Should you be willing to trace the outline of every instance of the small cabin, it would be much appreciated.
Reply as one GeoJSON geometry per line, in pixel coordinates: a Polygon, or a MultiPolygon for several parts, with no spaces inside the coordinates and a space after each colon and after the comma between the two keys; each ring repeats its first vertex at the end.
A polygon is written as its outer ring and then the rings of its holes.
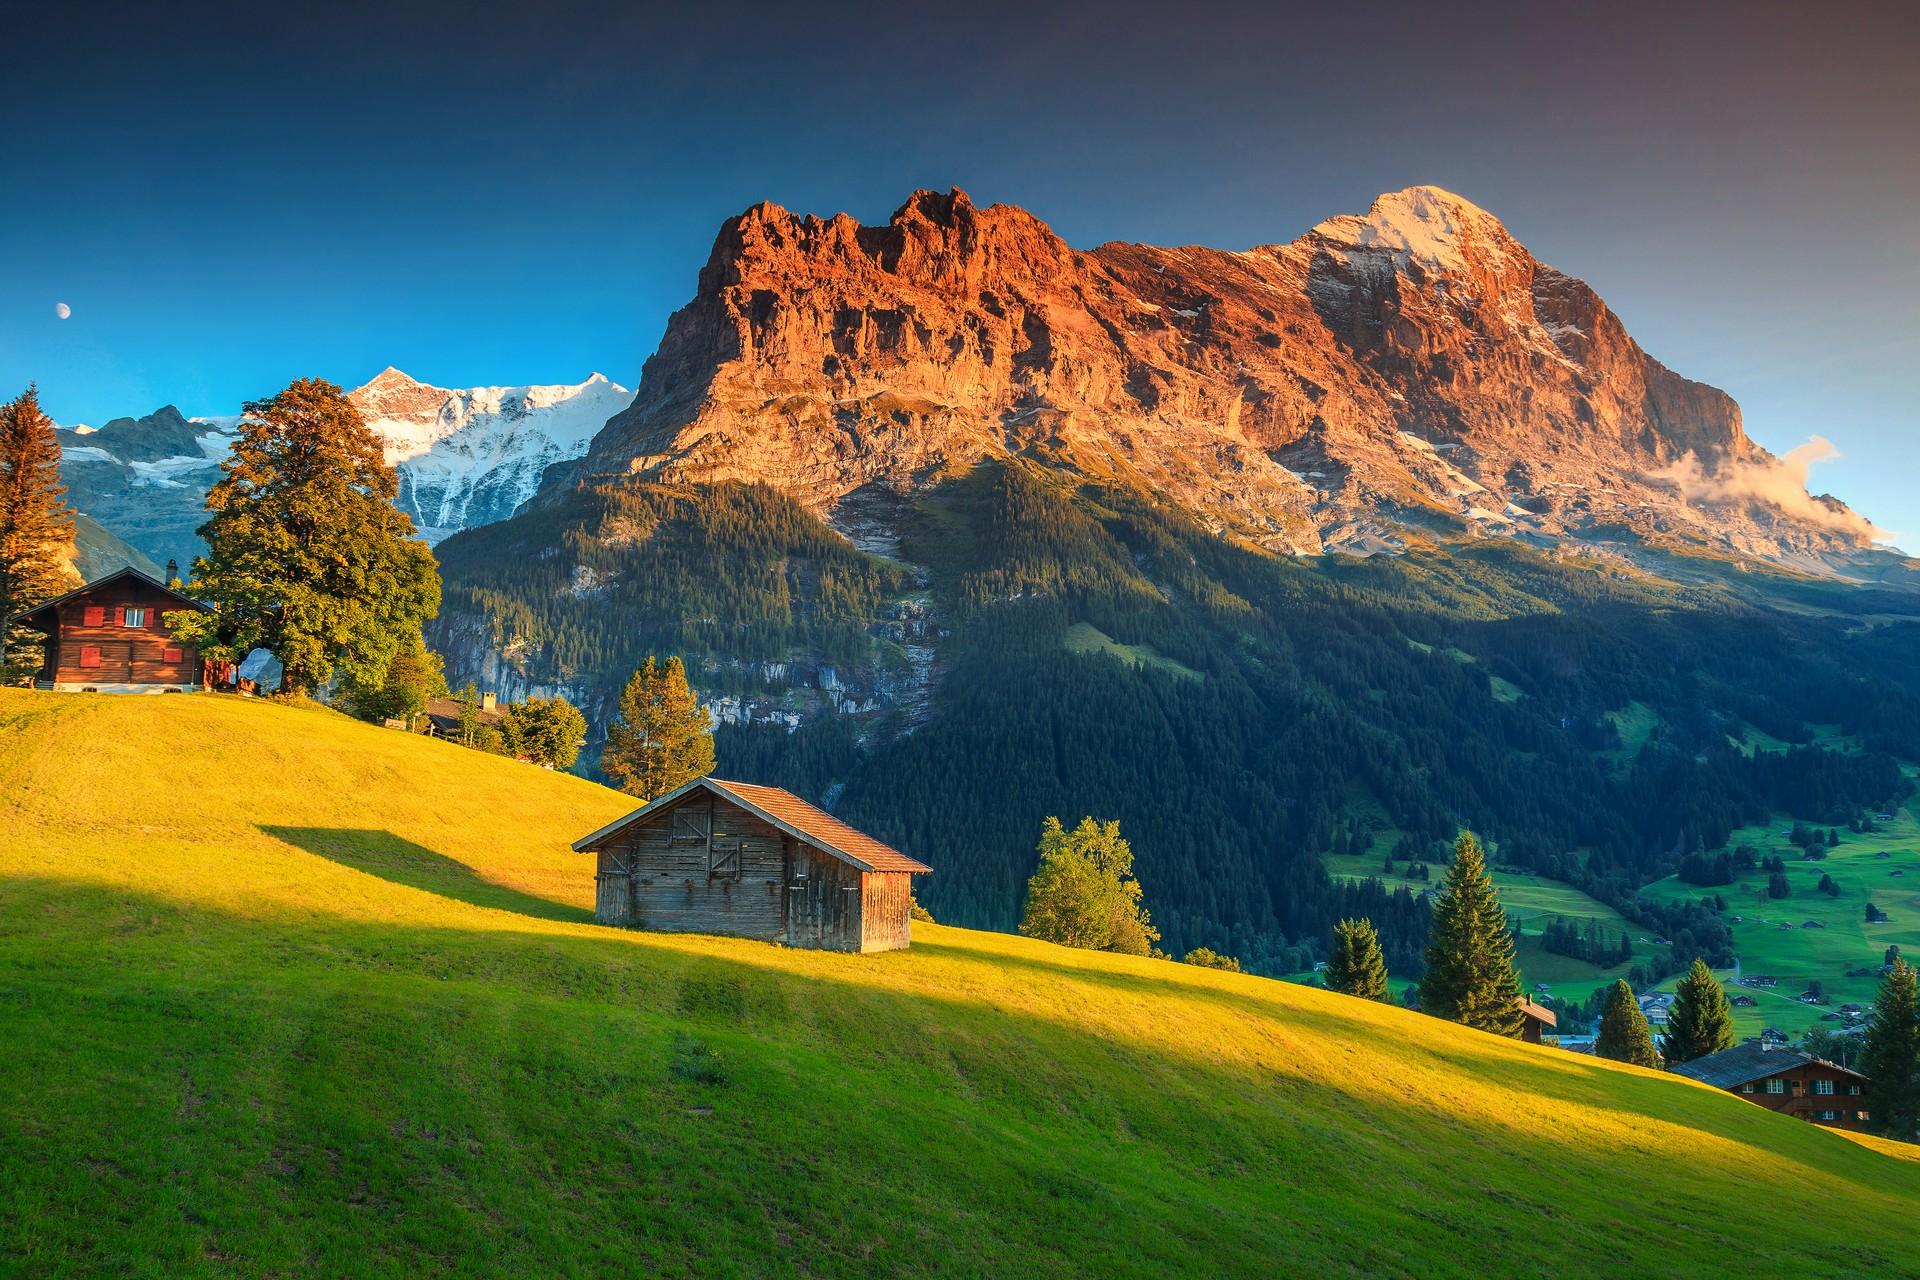
{"type": "Polygon", "coordinates": [[[596,854],[596,919],[603,924],[650,930],[728,935],[815,949],[870,953],[909,946],[912,876],[932,870],[783,789],[702,777],[656,799],[627,816],[573,843],[573,850],[596,854]]]}
{"type": "Polygon", "coordinates": [[[36,687],[58,691],[149,693],[193,691],[203,683],[197,648],[173,638],[164,621],[165,613],[187,610],[206,611],[203,605],[136,570],[125,568],[14,616],[10,621],[45,634],[44,661],[34,680],[36,687]]]}
{"type": "Polygon", "coordinates": [[[1528,1043],[1541,1044],[1553,1042],[1557,1029],[1557,1016],[1547,1008],[1522,995],[1520,1006],[1523,1019],[1521,1038],[1528,1043]]]}

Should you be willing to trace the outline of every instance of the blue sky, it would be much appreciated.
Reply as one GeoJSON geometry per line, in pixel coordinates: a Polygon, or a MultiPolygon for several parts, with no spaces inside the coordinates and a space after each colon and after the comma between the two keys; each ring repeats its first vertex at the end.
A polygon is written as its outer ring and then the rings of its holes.
{"type": "Polygon", "coordinates": [[[1593,283],[1655,357],[1738,398],[1753,436],[1779,453],[1819,434],[1842,451],[1813,478],[1885,527],[1920,542],[1920,94],[1920,6],[1758,3],[1610,8],[1604,18],[1554,16],[1531,6],[1367,6],[944,6],[933,19],[903,6],[736,6],[722,16],[666,16],[630,5],[474,6],[44,6],[9,19],[9,85],[0,98],[0,141],[12,192],[0,205],[0,392],[35,379],[57,420],[95,422],[173,402],[189,413],[222,413],[308,373],[355,385],[390,363],[441,385],[576,381],[595,369],[631,387],[673,309],[687,300],[720,220],[758,200],[881,221],[916,187],[965,186],[977,200],[1022,203],[1082,247],[1114,239],[1232,247],[1285,240],[1388,189],[1436,182],[1494,211],[1538,256],[1593,283]]]}

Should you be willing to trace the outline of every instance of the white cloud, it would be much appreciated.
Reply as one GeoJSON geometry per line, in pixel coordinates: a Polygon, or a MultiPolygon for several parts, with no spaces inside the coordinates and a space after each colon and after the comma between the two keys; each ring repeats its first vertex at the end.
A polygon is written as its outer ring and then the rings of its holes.
{"type": "Polygon", "coordinates": [[[1782,456],[1749,462],[1725,462],[1709,473],[1692,452],[1652,475],[1675,484],[1690,503],[1760,502],[1798,519],[1866,540],[1886,542],[1894,537],[1836,500],[1812,495],[1807,485],[1812,466],[1841,456],[1830,440],[1817,435],[1782,456]]]}

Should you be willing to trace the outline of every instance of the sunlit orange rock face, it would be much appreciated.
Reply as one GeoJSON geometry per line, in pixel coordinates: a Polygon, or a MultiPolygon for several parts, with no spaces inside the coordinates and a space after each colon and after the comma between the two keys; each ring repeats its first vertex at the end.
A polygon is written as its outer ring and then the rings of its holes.
{"type": "Polygon", "coordinates": [[[1168,496],[1220,531],[1286,551],[1391,549],[1425,533],[1513,535],[1549,542],[1580,533],[1677,539],[1775,555],[1861,545],[1864,526],[1838,505],[1791,517],[1724,485],[1710,506],[1685,478],[1770,467],[1727,394],[1673,373],[1643,352],[1592,288],[1535,259],[1490,213],[1435,187],[1385,194],[1366,215],[1333,218],[1292,241],[1241,251],[1115,243],[1077,251],[1018,206],[976,207],[964,192],[916,192],[883,227],[758,205],[723,225],[693,301],[674,315],[635,400],[595,441],[583,472],[769,481],[832,518],[851,494],[923,488],[993,455],[1023,454],[1092,478],[1127,480],[1168,496]]]}

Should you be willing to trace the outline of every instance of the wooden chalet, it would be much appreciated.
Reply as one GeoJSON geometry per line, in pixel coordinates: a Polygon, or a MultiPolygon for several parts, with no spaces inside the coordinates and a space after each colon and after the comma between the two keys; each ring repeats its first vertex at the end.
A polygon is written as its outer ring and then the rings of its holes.
{"type": "Polygon", "coordinates": [[[200,687],[205,677],[196,647],[172,638],[163,619],[166,611],[205,610],[205,606],[132,568],[125,568],[8,619],[47,635],[43,665],[33,680],[36,687],[58,691],[147,693],[191,691],[200,687]]]}
{"type": "MultiPolygon", "coordinates": [[[[431,736],[457,740],[463,735],[463,717],[468,707],[461,700],[450,697],[427,698],[423,707],[421,731],[431,736]]],[[[507,717],[499,707],[496,693],[486,691],[472,707],[472,717],[476,726],[499,726],[507,717]]]]}
{"type": "Polygon", "coordinates": [[[701,777],[575,842],[572,849],[597,855],[596,919],[603,924],[663,931],[729,935],[810,948],[866,953],[910,945],[911,877],[931,868],[860,832],[787,791],[772,787],[701,777]]]}
{"type": "Polygon", "coordinates": [[[1520,1002],[1521,1010],[1524,1019],[1521,1038],[1529,1043],[1539,1044],[1546,1043],[1549,1037],[1555,1037],[1557,1030],[1557,1017],[1551,1010],[1523,996],[1520,1002]]]}
{"type": "Polygon", "coordinates": [[[1737,1094],[1749,1101],[1814,1123],[1849,1129],[1864,1129],[1869,1116],[1862,1098],[1866,1077],[1848,1068],[1763,1040],[1755,1040],[1672,1067],[1672,1072],[1737,1094]]]}

